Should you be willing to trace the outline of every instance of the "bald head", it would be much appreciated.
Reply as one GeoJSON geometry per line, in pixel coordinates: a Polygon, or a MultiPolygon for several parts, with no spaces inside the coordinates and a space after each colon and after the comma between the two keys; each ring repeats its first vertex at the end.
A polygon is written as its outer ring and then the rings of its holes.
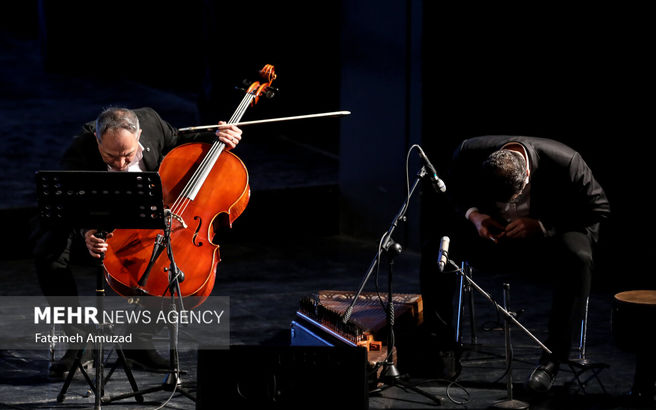
{"type": "Polygon", "coordinates": [[[114,107],[110,107],[101,112],[97,118],[95,124],[96,136],[101,143],[104,135],[109,131],[123,129],[135,134],[139,131],[140,127],[138,118],[135,112],[126,108],[114,107]]]}

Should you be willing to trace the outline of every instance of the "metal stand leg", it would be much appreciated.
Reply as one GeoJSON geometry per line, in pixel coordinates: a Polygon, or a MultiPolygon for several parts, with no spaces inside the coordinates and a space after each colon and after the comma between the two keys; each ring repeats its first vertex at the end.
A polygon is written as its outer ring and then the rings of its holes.
{"type": "Polygon", "coordinates": [[[383,368],[381,376],[385,386],[370,393],[379,393],[390,387],[395,386],[410,390],[423,396],[433,401],[433,405],[441,405],[443,399],[436,395],[431,394],[403,380],[393,360],[393,352],[395,347],[394,330],[394,323],[395,317],[393,301],[392,282],[394,257],[398,255],[402,250],[400,245],[395,243],[390,239],[390,245],[388,253],[389,264],[388,285],[388,302],[386,311],[386,315],[388,331],[388,356],[383,364],[383,368]]]}
{"type": "MultiPolygon", "coordinates": [[[[178,348],[178,323],[173,324],[169,324],[169,350],[170,354],[169,371],[165,379],[160,385],[137,392],[140,394],[146,394],[161,391],[178,392],[191,400],[196,401],[195,396],[185,388],[180,376],[182,372],[179,367],[178,348]]],[[[170,236],[171,232],[171,215],[170,213],[163,236],[160,240],[160,245],[165,244],[170,264],[168,271],[169,273],[169,284],[168,291],[170,295],[170,311],[177,312],[180,305],[180,310],[184,310],[182,296],[179,283],[185,278],[182,272],[176,265],[171,244],[170,236]]],[[[120,400],[132,394],[115,396],[111,400],[120,400]]]]}
{"type": "MultiPolygon", "coordinates": [[[[477,338],[475,313],[474,302],[474,294],[471,287],[468,282],[461,275],[460,280],[458,302],[456,328],[456,340],[458,344],[462,345],[462,317],[464,313],[464,299],[466,293],[468,299],[470,318],[470,340],[472,345],[478,345],[477,338]]],[[[472,280],[472,269],[468,262],[462,262],[461,266],[462,272],[472,280]]]]}
{"type": "MultiPolygon", "coordinates": [[[[78,369],[89,385],[95,396],[94,407],[95,410],[100,410],[104,402],[110,401],[104,397],[104,387],[105,381],[104,377],[103,356],[103,342],[99,341],[94,344],[96,376],[94,381],[91,380],[81,363],[84,349],[79,350],[63,386],[56,400],[60,403],[64,401],[66,393],[75,373],[78,369]]],[[[105,285],[103,260],[105,254],[101,254],[99,265],[96,274],[96,305],[97,311],[102,313],[104,309],[105,285]]],[[[139,403],[143,403],[143,397],[138,390],[136,382],[130,368],[125,361],[121,350],[121,355],[124,365],[124,369],[134,393],[129,394],[139,403]]],[[[101,323],[98,327],[102,337],[105,331],[105,325],[101,323]]],[[[96,236],[106,238],[106,232],[102,231],[96,234],[96,236]]]]}
{"type": "MultiPolygon", "coordinates": [[[[512,365],[513,354],[510,331],[510,324],[508,320],[504,320],[504,333],[506,357],[507,375],[507,398],[506,400],[495,403],[494,408],[511,409],[529,409],[529,404],[525,402],[513,399],[512,365]]],[[[503,283],[503,306],[506,311],[509,311],[510,289],[510,285],[507,283],[503,283]]]]}
{"type": "Polygon", "coordinates": [[[589,304],[589,297],[587,297],[585,301],[584,312],[584,316],[581,322],[579,342],[578,350],[579,354],[579,362],[583,363],[587,362],[586,354],[587,332],[587,324],[589,304]]]}
{"type": "Polygon", "coordinates": [[[567,363],[574,375],[572,382],[578,383],[578,391],[586,393],[587,384],[594,378],[597,382],[605,395],[606,389],[598,375],[604,370],[610,367],[607,363],[593,362],[586,357],[587,331],[587,324],[589,308],[589,297],[585,299],[584,314],[581,323],[578,349],[578,358],[570,360],[567,363]],[[587,372],[592,373],[586,377],[582,377],[587,372]]]}

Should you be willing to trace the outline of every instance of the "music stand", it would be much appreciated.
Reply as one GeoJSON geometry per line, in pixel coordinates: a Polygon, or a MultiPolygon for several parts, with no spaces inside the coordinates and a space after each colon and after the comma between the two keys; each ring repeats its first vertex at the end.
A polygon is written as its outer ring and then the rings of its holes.
{"type": "MultiPolygon", "coordinates": [[[[165,223],[161,181],[158,172],[112,172],[90,171],[38,171],[36,175],[37,195],[40,220],[48,227],[64,229],[97,229],[97,237],[105,237],[108,232],[114,229],[164,229],[165,223]]],[[[96,375],[95,386],[80,363],[84,349],[79,350],[73,365],[57,398],[58,403],[63,401],[67,390],[77,369],[82,373],[95,395],[95,408],[100,410],[104,393],[103,366],[103,341],[95,344],[95,355],[96,375]]],[[[105,292],[104,267],[102,263],[105,254],[101,254],[100,263],[96,278],[96,307],[100,313],[105,309],[103,299],[105,292]]],[[[137,401],[142,404],[144,398],[139,392],[133,375],[120,346],[117,351],[137,401]]]]}

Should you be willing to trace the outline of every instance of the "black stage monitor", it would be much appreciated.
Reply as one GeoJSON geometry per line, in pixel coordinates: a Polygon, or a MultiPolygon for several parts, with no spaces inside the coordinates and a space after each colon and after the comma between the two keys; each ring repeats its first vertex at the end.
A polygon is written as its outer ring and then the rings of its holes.
{"type": "Polygon", "coordinates": [[[235,345],[226,350],[198,350],[197,382],[198,386],[196,409],[286,410],[307,409],[357,409],[364,410],[368,409],[367,350],[361,347],[295,346],[247,346],[235,345]]]}

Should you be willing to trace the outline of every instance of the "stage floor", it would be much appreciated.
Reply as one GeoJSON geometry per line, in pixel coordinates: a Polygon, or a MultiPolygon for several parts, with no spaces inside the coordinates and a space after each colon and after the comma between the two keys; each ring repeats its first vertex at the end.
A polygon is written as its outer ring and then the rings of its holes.
{"type": "MultiPolygon", "coordinates": [[[[290,325],[301,298],[321,289],[356,290],[375,252],[375,243],[338,236],[327,236],[270,241],[265,238],[236,240],[222,246],[223,256],[213,295],[230,297],[230,345],[280,345],[288,342],[290,325]]],[[[593,379],[587,386],[587,394],[577,393],[571,370],[564,368],[559,374],[552,392],[544,396],[535,396],[528,393],[524,384],[540,353],[538,348],[516,328],[511,332],[514,349],[513,374],[514,398],[528,402],[535,409],[611,409],[630,408],[622,400],[622,395],[630,389],[634,366],[632,355],[620,351],[612,343],[610,329],[611,293],[594,289],[591,297],[587,350],[588,358],[610,365],[599,376],[607,392],[593,379]]],[[[498,325],[499,318],[487,300],[475,297],[478,327],[478,345],[465,347],[462,372],[456,384],[409,375],[411,381],[426,391],[442,398],[442,408],[485,408],[507,397],[503,339],[503,332],[498,325]]],[[[62,405],[55,402],[63,381],[48,379],[49,355],[47,351],[28,351],[6,350],[0,352],[0,408],[75,408],[91,406],[94,399],[84,379],[77,374],[62,405]]],[[[511,296],[514,309],[526,309],[519,320],[543,341],[550,295],[539,282],[517,277],[477,277],[479,284],[493,296],[500,299],[502,282],[512,283],[511,296]]],[[[1,295],[40,295],[31,260],[0,260],[1,295]]],[[[435,408],[429,399],[412,391],[392,386],[379,395],[370,395],[369,408],[435,408]]],[[[406,252],[395,262],[394,292],[418,293],[418,253],[406,252]]],[[[111,403],[112,408],[155,408],[170,396],[170,392],[161,391],[146,395],[146,404],[139,405],[132,398],[111,403]]],[[[190,351],[181,356],[181,367],[186,373],[182,379],[193,385],[196,381],[197,356],[190,351]]],[[[124,374],[119,368],[105,388],[110,396],[131,391],[124,374]]],[[[134,370],[139,389],[159,386],[163,381],[164,375],[134,370]]],[[[94,271],[80,266],[77,271],[81,293],[93,295],[94,271]]],[[[194,401],[175,393],[168,405],[173,408],[195,408],[194,401]]],[[[464,322],[463,341],[470,342],[468,322],[464,322]]],[[[385,289],[386,277],[380,277],[381,288],[385,289]]],[[[373,278],[367,289],[373,290],[373,278]]],[[[58,346],[57,358],[63,346],[58,346]]]]}

